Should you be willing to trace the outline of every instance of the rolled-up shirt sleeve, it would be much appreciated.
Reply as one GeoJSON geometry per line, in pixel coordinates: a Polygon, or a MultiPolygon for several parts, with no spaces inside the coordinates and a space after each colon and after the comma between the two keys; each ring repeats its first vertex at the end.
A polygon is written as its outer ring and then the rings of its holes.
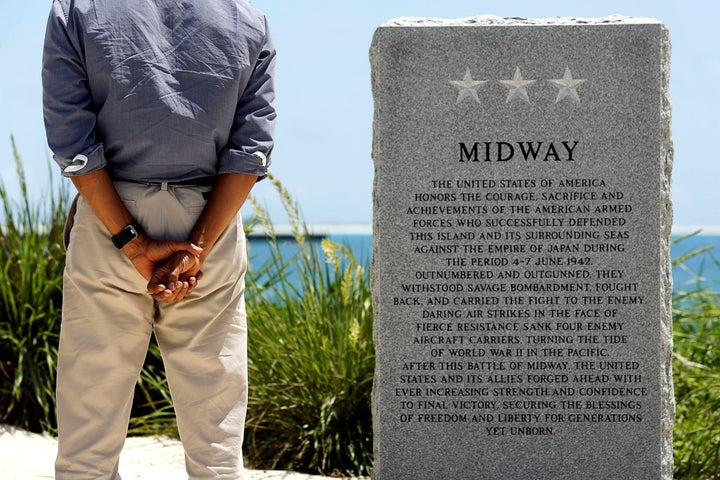
{"type": "Polygon", "coordinates": [[[48,145],[64,176],[73,176],[86,174],[103,168],[106,164],[102,143],[97,142],[95,132],[96,114],[93,110],[87,75],[82,55],[82,49],[77,27],[64,9],[61,1],[55,0],[47,24],[42,63],[43,109],[48,145]]]}
{"type": "Polygon", "coordinates": [[[240,94],[228,146],[220,154],[218,173],[241,173],[258,176],[260,180],[266,177],[271,160],[276,119],[274,75],[276,53],[271,36],[266,24],[264,39],[258,58],[250,78],[244,89],[240,94]]]}

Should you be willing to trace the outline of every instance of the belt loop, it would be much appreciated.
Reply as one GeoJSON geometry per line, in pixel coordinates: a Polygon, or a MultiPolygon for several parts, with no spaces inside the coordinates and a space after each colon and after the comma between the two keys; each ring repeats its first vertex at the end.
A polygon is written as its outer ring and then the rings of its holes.
{"type": "Polygon", "coordinates": [[[161,187],[160,190],[163,191],[167,191],[168,189],[168,183],[170,182],[161,182],[160,187],[161,187]]]}

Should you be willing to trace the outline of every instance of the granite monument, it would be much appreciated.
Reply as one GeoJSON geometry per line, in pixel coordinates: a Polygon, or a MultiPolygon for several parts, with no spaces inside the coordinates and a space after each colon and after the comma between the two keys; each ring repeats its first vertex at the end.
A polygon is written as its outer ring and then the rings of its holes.
{"type": "Polygon", "coordinates": [[[481,17],[454,20],[404,18],[390,21],[377,29],[370,49],[375,110],[373,152],[375,168],[373,286],[377,362],[373,401],[376,480],[495,480],[528,479],[669,480],[672,476],[672,425],[673,421],[670,235],[672,216],[670,181],[672,154],[668,85],[670,45],[667,29],[655,20],[618,17],[599,19],[510,19],[481,17]]]}

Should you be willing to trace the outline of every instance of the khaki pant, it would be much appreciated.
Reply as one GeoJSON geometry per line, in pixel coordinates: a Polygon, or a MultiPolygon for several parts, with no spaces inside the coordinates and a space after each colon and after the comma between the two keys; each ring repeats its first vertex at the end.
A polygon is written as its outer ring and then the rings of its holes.
{"type": "MultiPolygon", "coordinates": [[[[186,467],[190,479],[241,479],[243,470],[241,449],[247,400],[247,336],[244,300],[244,276],[247,265],[245,239],[239,214],[218,240],[203,267],[205,275],[186,302],[167,305],[155,302],[146,290],[146,282],[122,253],[112,245],[108,232],[81,197],[72,219],[64,280],[63,314],[59,350],[57,389],[59,440],[56,474],[57,480],[118,479],[118,460],[125,440],[135,384],[142,367],[153,328],[162,353],[186,457],[186,467]]],[[[202,210],[209,187],[165,187],[117,181],[116,187],[125,204],[151,237],[185,240],[202,210]]]]}

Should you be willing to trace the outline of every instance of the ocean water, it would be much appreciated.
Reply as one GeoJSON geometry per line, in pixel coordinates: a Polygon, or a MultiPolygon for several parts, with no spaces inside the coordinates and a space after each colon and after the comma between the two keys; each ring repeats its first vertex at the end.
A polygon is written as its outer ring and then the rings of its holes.
{"type": "MultiPolygon", "coordinates": [[[[720,287],[720,235],[708,234],[700,234],[678,240],[684,235],[674,234],[671,239],[678,242],[671,247],[671,258],[675,259],[694,251],[707,247],[718,246],[710,251],[687,260],[681,265],[673,268],[674,291],[680,291],[692,289],[699,279],[706,286],[712,288],[720,287]]],[[[348,247],[361,265],[369,265],[372,255],[372,234],[334,234],[330,233],[326,237],[335,242],[348,247]]],[[[260,266],[268,257],[270,251],[263,236],[250,238],[250,261],[255,265],[260,266]]],[[[289,237],[280,238],[283,254],[290,258],[297,250],[297,244],[289,237]]],[[[314,242],[319,246],[321,236],[317,236],[314,242]]]]}
{"type": "Polygon", "coordinates": [[[691,252],[707,247],[715,247],[705,253],[696,256],[673,268],[674,291],[688,290],[695,286],[699,280],[707,287],[717,289],[720,284],[720,235],[704,235],[697,235],[677,241],[680,237],[680,235],[673,235],[672,239],[678,242],[671,247],[671,259],[676,259],[691,252]]]}

